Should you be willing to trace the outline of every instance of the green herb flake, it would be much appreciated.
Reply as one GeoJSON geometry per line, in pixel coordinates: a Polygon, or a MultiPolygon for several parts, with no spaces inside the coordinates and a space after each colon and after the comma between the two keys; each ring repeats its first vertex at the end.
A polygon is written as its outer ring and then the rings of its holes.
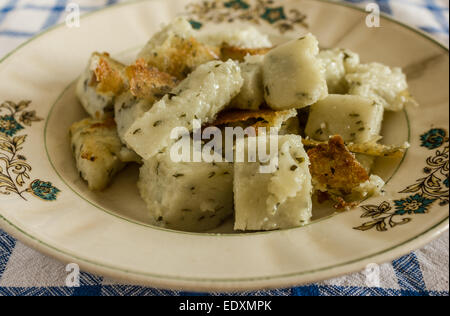
{"type": "Polygon", "coordinates": [[[309,94],[307,93],[301,92],[297,92],[296,95],[296,97],[305,98],[309,98],[309,94]]]}
{"type": "Polygon", "coordinates": [[[112,168],[107,170],[108,176],[110,179],[114,174],[114,169],[112,168]]]}

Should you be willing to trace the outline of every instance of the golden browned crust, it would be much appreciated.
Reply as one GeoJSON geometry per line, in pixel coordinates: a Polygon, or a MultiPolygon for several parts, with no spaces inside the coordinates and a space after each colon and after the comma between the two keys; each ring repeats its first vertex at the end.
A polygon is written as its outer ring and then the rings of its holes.
{"type": "Polygon", "coordinates": [[[83,139],[79,154],[80,158],[86,160],[93,162],[103,155],[104,145],[102,141],[107,141],[113,134],[116,139],[116,123],[114,118],[109,117],[102,120],[98,120],[90,118],[74,123],[70,129],[71,136],[73,142],[74,137],[80,139],[80,137],[83,139]]]}
{"type": "Polygon", "coordinates": [[[97,158],[91,151],[90,151],[83,150],[80,154],[81,159],[88,160],[93,162],[98,159],[97,158]]]}
{"type": "Polygon", "coordinates": [[[311,162],[310,168],[311,174],[314,180],[320,187],[324,187],[331,190],[340,192],[344,195],[351,193],[352,189],[358,186],[369,179],[369,175],[363,166],[358,162],[353,154],[347,149],[341,136],[333,136],[327,144],[321,144],[311,149],[307,152],[311,162]]]}
{"type": "Polygon", "coordinates": [[[90,118],[87,118],[77,122],[73,123],[69,131],[71,136],[83,131],[84,135],[91,134],[101,129],[109,129],[114,130],[116,127],[116,123],[113,117],[108,117],[102,120],[90,118]]]}
{"type": "Polygon", "coordinates": [[[168,44],[168,47],[161,47],[159,53],[155,52],[145,58],[146,62],[150,66],[156,67],[162,71],[168,73],[180,80],[184,79],[189,73],[193,71],[196,67],[209,61],[215,60],[219,59],[219,48],[208,46],[199,42],[193,37],[186,39],[175,35],[168,44]]]}
{"type": "Polygon", "coordinates": [[[331,199],[336,203],[332,206],[336,209],[339,210],[348,210],[357,207],[359,204],[359,202],[349,202],[345,201],[342,197],[336,196],[331,195],[331,199]]]}
{"type": "Polygon", "coordinates": [[[89,129],[93,129],[102,128],[112,129],[116,128],[116,123],[113,117],[108,117],[101,121],[94,121],[91,125],[90,123],[89,129]]]}
{"type": "Polygon", "coordinates": [[[347,210],[358,206],[360,202],[357,201],[353,202],[354,201],[350,202],[345,201],[343,197],[339,196],[336,195],[329,192],[316,191],[315,194],[318,203],[321,204],[328,201],[332,202],[335,209],[340,211],[345,210],[347,210]]]}
{"type": "Polygon", "coordinates": [[[272,48],[243,48],[234,46],[230,46],[226,44],[223,44],[220,50],[221,56],[222,61],[226,61],[229,59],[241,61],[244,61],[245,56],[250,55],[264,55],[268,53],[272,48]]]}
{"type": "MultiPolygon", "coordinates": [[[[367,142],[358,144],[352,143],[346,144],[347,149],[351,152],[376,157],[399,158],[403,157],[404,153],[405,153],[407,148],[409,148],[409,144],[405,143],[404,145],[400,146],[394,146],[379,144],[375,142],[367,142]]],[[[321,144],[326,144],[326,142],[317,141],[309,138],[304,138],[302,141],[305,147],[315,147],[321,144]]]]}
{"type": "Polygon", "coordinates": [[[125,72],[129,82],[130,90],[131,94],[139,98],[160,98],[164,95],[170,92],[170,90],[179,82],[176,78],[167,73],[160,71],[157,67],[148,66],[144,59],[138,59],[134,65],[127,67],[125,72]]]}
{"type": "Polygon", "coordinates": [[[91,81],[91,85],[96,86],[97,92],[102,93],[106,93],[110,92],[117,95],[121,93],[125,87],[125,83],[122,72],[124,66],[117,62],[112,61],[108,53],[98,54],[100,53],[94,53],[99,57],[99,61],[97,66],[94,70],[94,75],[91,81]]]}
{"type": "Polygon", "coordinates": [[[211,125],[214,126],[233,126],[237,123],[246,123],[244,127],[252,127],[256,129],[256,132],[259,127],[280,127],[283,122],[292,117],[297,113],[291,110],[279,111],[275,111],[267,109],[261,109],[263,110],[251,111],[235,110],[225,111],[220,113],[217,118],[211,125]]]}
{"type": "Polygon", "coordinates": [[[246,121],[253,118],[261,118],[269,121],[283,111],[275,111],[267,109],[262,109],[264,110],[250,111],[238,110],[234,110],[224,111],[219,114],[213,125],[221,125],[238,122],[246,121]]]}

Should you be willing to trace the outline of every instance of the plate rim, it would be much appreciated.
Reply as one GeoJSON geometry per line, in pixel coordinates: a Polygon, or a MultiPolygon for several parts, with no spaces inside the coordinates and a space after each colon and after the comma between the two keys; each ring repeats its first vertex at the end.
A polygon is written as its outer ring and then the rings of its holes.
{"type": "MultiPolygon", "coordinates": [[[[449,46],[438,39],[434,37],[422,30],[416,27],[403,22],[383,12],[379,12],[381,17],[395,23],[412,31],[431,41],[439,46],[448,52],[449,52],[449,46]]],[[[22,48],[45,34],[63,26],[64,22],[60,23],[52,26],[36,34],[32,37],[20,44],[1,58],[0,59],[0,64],[5,61],[15,53],[22,48]]],[[[114,4],[100,9],[85,13],[80,16],[80,20],[90,16],[97,13],[116,8],[120,6],[132,5],[136,3],[153,1],[157,0],[128,0],[127,2],[123,2],[114,4]]],[[[324,3],[333,5],[342,6],[358,11],[367,13],[365,10],[353,4],[348,3],[337,0],[316,0],[316,1],[324,3]]]]}
{"type": "MultiPolygon", "coordinates": [[[[435,239],[448,230],[449,226],[449,216],[412,238],[397,245],[370,255],[332,266],[313,270],[274,276],[232,279],[214,279],[210,278],[204,279],[173,276],[164,276],[134,271],[130,271],[85,259],[56,248],[40,240],[16,226],[0,214],[0,227],[9,234],[31,247],[36,249],[45,254],[64,262],[75,262],[86,271],[125,280],[130,280],[152,286],[185,289],[194,291],[223,289],[232,290],[258,289],[279,287],[285,285],[298,285],[360,270],[366,261],[380,263],[403,255],[423,246],[435,239]],[[322,277],[313,277],[318,273],[322,273],[322,277]],[[238,285],[237,282],[246,282],[238,285]]],[[[383,18],[401,26],[423,37],[443,49],[448,55],[449,51],[448,46],[418,28],[411,26],[385,14],[381,14],[383,18]]],[[[47,33],[64,26],[63,22],[39,33],[18,46],[0,59],[0,64],[7,60],[24,47],[47,33]]],[[[133,0],[126,2],[120,3],[84,14],[80,18],[85,18],[92,15],[122,6],[144,2],[155,1],[153,0],[133,0]]],[[[352,4],[326,0],[317,0],[322,3],[346,7],[363,13],[367,11],[352,4]]]]}
{"type": "Polygon", "coordinates": [[[415,249],[420,248],[437,238],[450,229],[448,217],[420,234],[398,245],[371,255],[328,267],[307,271],[274,276],[232,279],[193,278],[172,276],[165,276],[148,273],[127,270],[85,259],[56,248],[40,240],[24,231],[0,215],[0,227],[6,232],[14,237],[18,236],[23,237],[19,239],[22,243],[64,263],[77,263],[82,270],[96,274],[113,278],[119,280],[160,288],[186,290],[195,292],[224,290],[229,291],[238,291],[264,289],[273,289],[283,287],[296,286],[340,276],[359,271],[370,263],[381,264],[389,260],[393,260],[409,253],[415,249]],[[5,222],[9,226],[3,226],[5,222]],[[315,276],[318,272],[321,276],[315,276]]]}

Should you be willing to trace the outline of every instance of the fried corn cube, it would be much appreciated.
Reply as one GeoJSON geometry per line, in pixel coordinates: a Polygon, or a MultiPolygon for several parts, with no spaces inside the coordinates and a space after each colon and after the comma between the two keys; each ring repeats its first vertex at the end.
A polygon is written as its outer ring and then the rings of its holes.
{"type": "Polygon", "coordinates": [[[225,219],[231,215],[233,211],[233,164],[226,162],[211,163],[203,162],[174,162],[171,158],[169,151],[156,155],[145,161],[140,171],[140,178],[138,184],[139,191],[155,221],[163,226],[174,229],[199,232],[215,228],[225,219]]]}
{"type": "Polygon", "coordinates": [[[293,135],[285,136],[260,136],[239,140],[243,145],[236,145],[237,157],[241,150],[245,151],[245,155],[249,156],[248,150],[250,142],[258,142],[259,137],[267,137],[267,145],[276,139],[278,143],[277,152],[272,154],[271,158],[277,157],[278,161],[274,173],[262,173],[261,166],[261,160],[241,162],[236,161],[234,165],[234,180],[235,222],[234,229],[239,230],[274,230],[301,226],[307,223],[312,216],[312,186],[309,168],[309,159],[304,149],[300,136],[293,135]]]}
{"type": "Polygon", "coordinates": [[[153,105],[151,109],[135,121],[126,133],[124,138],[129,147],[145,159],[148,159],[160,151],[176,142],[171,136],[175,128],[185,128],[189,131],[193,131],[192,120],[199,120],[203,123],[212,123],[219,112],[238,94],[243,83],[239,66],[234,62],[230,60],[227,62],[213,61],[200,66],[183,81],[170,93],[153,105]]]}
{"type": "Polygon", "coordinates": [[[355,157],[346,147],[341,136],[334,136],[329,139],[328,143],[321,144],[307,151],[311,164],[310,169],[315,189],[325,192],[329,192],[338,195],[347,195],[351,193],[353,189],[368,180],[369,176],[365,168],[357,161],[355,157]]]}
{"type": "Polygon", "coordinates": [[[72,150],[76,161],[76,165],[81,177],[87,181],[90,190],[96,191],[105,189],[110,183],[115,175],[126,166],[126,162],[134,159],[122,144],[117,134],[115,122],[111,117],[104,120],[96,120],[89,118],[73,124],[70,130],[72,150]]]}
{"type": "Polygon", "coordinates": [[[129,90],[116,97],[114,107],[114,112],[119,136],[125,144],[124,136],[126,132],[135,121],[151,108],[154,103],[162,98],[166,94],[170,92],[178,83],[175,78],[152,67],[147,66],[142,60],[137,60],[136,63],[126,68],[126,73],[130,88],[129,90]]]}
{"type": "Polygon", "coordinates": [[[263,68],[263,72],[264,96],[267,103],[271,108],[277,110],[306,107],[324,98],[328,95],[328,91],[324,68],[322,62],[318,57],[319,52],[318,41],[313,35],[309,34],[301,38],[288,42],[273,49],[264,57],[263,68]]]}
{"type": "Polygon", "coordinates": [[[326,99],[322,100],[311,106],[310,112],[305,131],[306,136],[316,140],[327,141],[330,136],[339,135],[343,138],[346,143],[363,143],[371,141],[379,135],[383,118],[384,109],[382,105],[370,99],[358,96],[348,95],[329,95],[326,99]]]}
{"type": "Polygon", "coordinates": [[[190,23],[185,19],[181,17],[175,20],[153,36],[138,55],[138,59],[143,59],[148,65],[153,66],[181,80],[183,79],[198,66],[212,60],[218,60],[220,52],[218,47],[209,46],[198,41],[195,37],[195,32],[192,28],[190,23]]]}
{"type": "Polygon", "coordinates": [[[88,114],[93,118],[98,119],[102,119],[108,116],[111,116],[114,111],[113,107],[116,96],[126,89],[127,85],[127,80],[125,74],[125,66],[114,60],[107,54],[93,53],[86,69],[77,82],[76,93],[82,105],[88,114]]]}

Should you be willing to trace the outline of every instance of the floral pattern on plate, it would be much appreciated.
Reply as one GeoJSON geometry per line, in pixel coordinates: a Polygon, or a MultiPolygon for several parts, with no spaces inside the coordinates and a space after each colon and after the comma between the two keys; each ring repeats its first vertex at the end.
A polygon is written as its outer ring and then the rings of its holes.
{"type": "Polygon", "coordinates": [[[416,182],[398,193],[412,194],[404,198],[393,201],[393,207],[390,202],[384,201],[378,205],[366,205],[361,208],[365,211],[360,218],[371,218],[372,220],[364,223],[354,229],[365,231],[375,228],[377,231],[384,232],[391,228],[411,222],[412,217],[404,217],[407,215],[422,215],[428,213],[431,206],[438,201],[440,206],[445,206],[449,204],[449,140],[446,130],[439,128],[434,128],[420,136],[421,146],[431,150],[435,150],[434,155],[426,158],[426,167],[422,169],[426,177],[419,178],[416,182]],[[396,217],[402,217],[400,221],[395,220],[396,217]]]}
{"type": "Polygon", "coordinates": [[[219,23],[232,23],[236,21],[249,22],[253,24],[258,25],[265,23],[270,25],[277,29],[282,34],[286,32],[291,31],[298,27],[308,29],[307,15],[295,8],[287,8],[272,0],[260,0],[256,1],[250,0],[231,0],[227,1],[219,0],[206,1],[190,3],[186,8],[187,14],[190,20],[191,25],[196,29],[201,29],[206,22],[219,23]]]}
{"type": "Polygon", "coordinates": [[[35,111],[26,111],[32,101],[22,101],[17,104],[11,101],[7,101],[0,104],[0,194],[6,195],[15,194],[26,200],[25,193],[30,193],[39,198],[46,201],[55,201],[60,190],[53,186],[50,182],[46,182],[36,179],[26,186],[30,179],[31,165],[27,163],[27,158],[20,153],[27,138],[27,134],[16,135],[24,130],[26,126],[30,127],[33,122],[38,122],[43,119],[37,117],[35,111]]]}

